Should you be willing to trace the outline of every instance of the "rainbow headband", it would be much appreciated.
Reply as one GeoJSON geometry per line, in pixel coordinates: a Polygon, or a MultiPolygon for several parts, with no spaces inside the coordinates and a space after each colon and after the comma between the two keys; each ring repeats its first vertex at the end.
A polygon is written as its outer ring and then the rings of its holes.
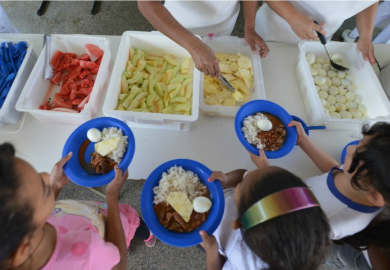
{"type": "Polygon", "coordinates": [[[250,207],[244,214],[241,220],[244,229],[246,230],[266,221],[285,214],[309,208],[316,207],[320,206],[317,200],[312,192],[308,188],[302,187],[296,187],[283,190],[272,194],[262,199],[250,207]]]}

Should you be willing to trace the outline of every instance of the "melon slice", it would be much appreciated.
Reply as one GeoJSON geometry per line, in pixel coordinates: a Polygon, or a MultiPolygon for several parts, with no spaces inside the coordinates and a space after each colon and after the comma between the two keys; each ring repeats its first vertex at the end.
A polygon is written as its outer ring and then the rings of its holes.
{"type": "Polygon", "coordinates": [[[101,155],[102,156],[107,156],[107,155],[118,147],[120,139],[116,137],[115,138],[111,138],[100,142],[95,144],[95,151],[101,155]]]}
{"type": "Polygon", "coordinates": [[[171,192],[166,200],[183,219],[185,222],[189,222],[193,210],[193,206],[191,202],[188,198],[186,194],[182,192],[171,192]]]}

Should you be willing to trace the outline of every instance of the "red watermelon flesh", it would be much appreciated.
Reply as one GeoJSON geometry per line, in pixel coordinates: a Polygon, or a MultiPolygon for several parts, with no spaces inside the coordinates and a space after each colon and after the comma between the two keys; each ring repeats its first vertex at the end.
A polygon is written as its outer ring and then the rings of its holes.
{"type": "Polygon", "coordinates": [[[102,50],[98,47],[92,44],[86,44],[85,46],[87,53],[89,56],[92,62],[94,62],[100,57],[104,54],[104,51],[102,50]]]}
{"type": "Polygon", "coordinates": [[[104,51],[92,44],[86,44],[85,46],[87,53],[78,56],[74,53],[65,53],[60,51],[56,51],[50,62],[55,72],[55,76],[50,80],[52,84],[59,86],[62,83],[60,92],[55,94],[53,100],[45,100],[39,108],[43,110],[53,110],[67,112],[80,112],[88,102],[94,85],[96,76],[104,53],[104,51]]]}

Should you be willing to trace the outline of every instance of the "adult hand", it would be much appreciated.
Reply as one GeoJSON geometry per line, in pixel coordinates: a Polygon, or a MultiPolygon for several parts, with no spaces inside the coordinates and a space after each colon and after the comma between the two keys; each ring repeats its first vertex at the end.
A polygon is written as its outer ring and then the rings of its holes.
{"type": "Polygon", "coordinates": [[[68,161],[69,161],[73,154],[71,151],[70,153],[58,161],[54,166],[50,174],[50,185],[56,190],[60,190],[68,184],[69,180],[69,179],[64,172],[63,167],[66,163],[68,161]]]}
{"type": "Polygon", "coordinates": [[[245,32],[245,40],[246,42],[250,47],[252,49],[253,53],[257,53],[258,51],[258,47],[257,49],[256,44],[260,49],[260,57],[262,58],[266,57],[269,52],[269,49],[265,41],[258,35],[254,29],[246,29],[245,32]]]}
{"type": "Polygon", "coordinates": [[[128,177],[128,173],[127,169],[123,174],[121,169],[119,169],[118,165],[115,165],[114,169],[115,171],[115,177],[108,185],[106,189],[106,194],[107,198],[115,199],[116,201],[119,197],[119,194],[122,187],[125,181],[126,181],[128,177]]]}
{"type": "Polygon", "coordinates": [[[298,138],[297,139],[297,144],[299,145],[308,138],[308,136],[305,131],[301,123],[297,121],[293,121],[289,123],[288,126],[289,127],[295,126],[297,131],[298,138]]]}
{"type": "Polygon", "coordinates": [[[359,38],[357,45],[358,50],[362,52],[364,60],[369,61],[371,64],[372,65],[376,63],[372,41],[369,39],[359,38]]]}
{"type": "Polygon", "coordinates": [[[256,166],[259,169],[270,166],[269,165],[268,162],[264,149],[259,149],[259,156],[252,154],[254,153],[248,152],[250,153],[250,157],[252,161],[256,166]]]}
{"type": "Polygon", "coordinates": [[[219,171],[214,171],[207,180],[208,182],[212,182],[216,180],[220,180],[222,187],[225,188],[228,181],[228,176],[225,174],[219,171]]]}
{"type": "Polygon", "coordinates": [[[306,15],[298,12],[298,13],[293,15],[287,20],[295,34],[300,38],[304,40],[320,40],[314,31],[317,31],[326,36],[326,32],[323,28],[323,24],[319,25],[315,24],[313,20],[313,19],[306,15]]]}
{"type": "Polygon", "coordinates": [[[218,244],[215,237],[214,236],[210,236],[203,230],[199,232],[203,242],[200,244],[208,255],[213,253],[217,255],[218,255],[218,248],[219,250],[218,244]]]}
{"type": "Polygon", "coordinates": [[[200,41],[195,44],[194,45],[191,50],[190,53],[193,59],[195,66],[198,70],[202,72],[206,75],[213,77],[219,77],[220,75],[220,69],[218,60],[215,55],[214,51],[207,45],[201,41],[200,41]]]}

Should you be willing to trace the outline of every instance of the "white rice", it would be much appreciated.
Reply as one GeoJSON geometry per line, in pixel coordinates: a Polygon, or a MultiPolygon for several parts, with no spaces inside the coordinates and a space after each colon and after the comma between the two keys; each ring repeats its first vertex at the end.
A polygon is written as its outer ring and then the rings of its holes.
{"type": "Polygon", "coordinates": [[[101,141],[103,141],[112,138],[119,138],[120,140],[117,148],[115,149],[106,156],[115,161],[119,164],[121,161],[126,151],[128,144],[128,138],[127,136],[123,136],[122,130],[115,127],[110,127],[108,128],[104,128],[102,132],[102,136],[101,141]]]}
{"type": "Polygon", "coordinates": [[[197,197],[203,195],[206,188],[206,186],[200,182],[199,178],[194,172],[185,170],[181,167],[174,166],[169,169],[168,173],[164,172],[158,186],[153,188],[154,195],[154,204],[158,204],[165,201],[171,192],[182,192],[186,194],[191,202],[197,197]]]}
{"type": "Polygon", "coordinates": [[[257,114],[246,117],[243,122],[243,126],[241,130],[244,134],[245,139],[251,144],[255,145],[258,149],[263,149],[264,145],[261,143],[261,139],[257,137],[258,133],[261,131],[258,126],[257,122],[262,119],[266,119],[268,120],[267,116],[261,113],[257,113],[257,114]]]}

